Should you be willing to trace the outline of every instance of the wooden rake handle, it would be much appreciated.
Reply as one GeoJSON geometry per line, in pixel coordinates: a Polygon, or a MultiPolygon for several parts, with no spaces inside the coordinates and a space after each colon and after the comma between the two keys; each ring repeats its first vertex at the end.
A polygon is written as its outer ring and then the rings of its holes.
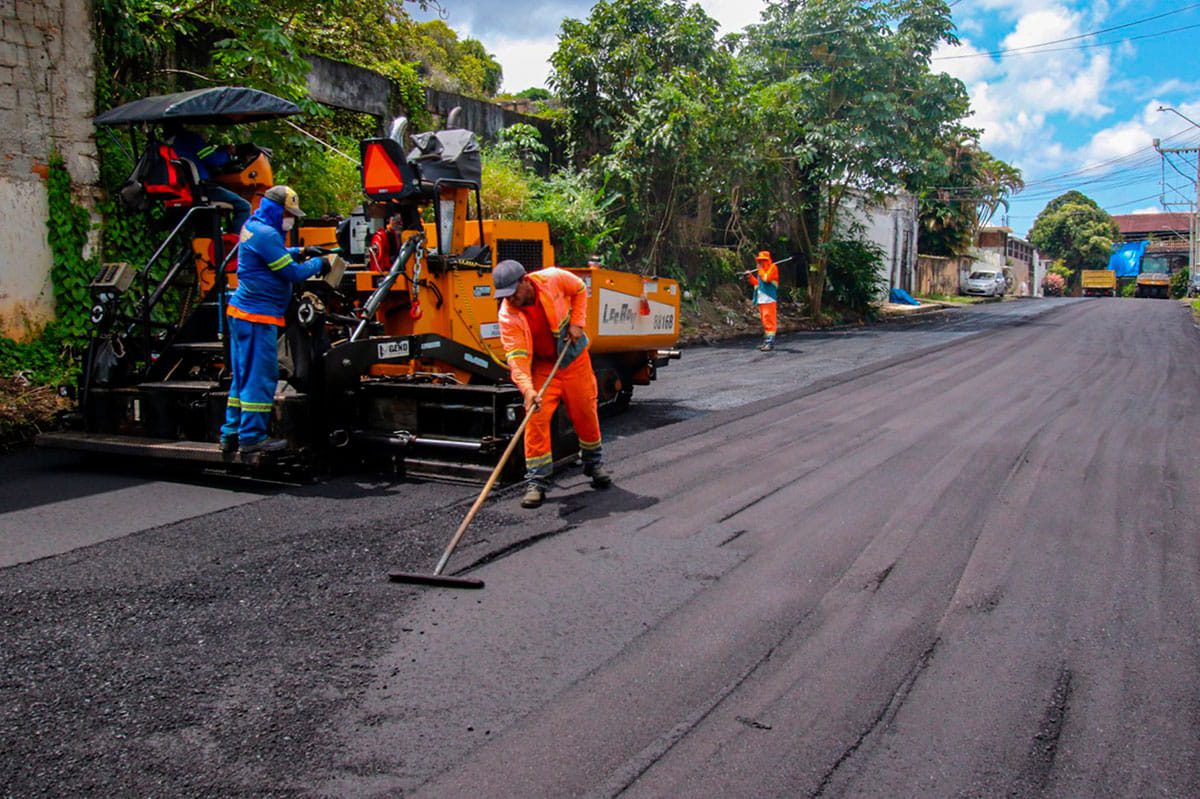
{"type": "MultiPolygon", "coordinates": [[[[434,570],[433,575],[441,575],[451,556],[466,530],[475,517],[513,452],[533,414],[527,413],[522,421],[476,500],[453,536],[434,570]]],[[[569,346],[563,346],[546,381],[535,396],[534,405],[540,400],[557,372],[569,346]]]]}

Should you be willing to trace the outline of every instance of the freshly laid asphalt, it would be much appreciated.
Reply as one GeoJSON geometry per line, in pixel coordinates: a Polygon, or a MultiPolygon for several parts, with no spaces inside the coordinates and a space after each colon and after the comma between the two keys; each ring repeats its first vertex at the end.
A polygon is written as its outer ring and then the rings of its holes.
{"type": "Polygon", "coordinates": [[[1164,300],[1014,301],[855,330],[783,337],[776,353],[758,354],[750,341],[690,350],[604,429],[616,488],[592,493],[578,473],[564,475],[542,510],[522,512],[511,489],[489,502],[451,565],[488,581],[483,592],[412,588],[385,582],[388,569],[428,570],[476,492],[469,487],[345,477],[302,489],[266,490],[152,474],[116,475],[34,451],[0,460],[0,471],[23,488],[0,493],[1,558],[0,637],[0,794],[8,796],[1028,796],[1200,796],[1197,498],[1200,458],[1190,427],[1200,407],[1200,340],[1185,307],[1164,300]]]}

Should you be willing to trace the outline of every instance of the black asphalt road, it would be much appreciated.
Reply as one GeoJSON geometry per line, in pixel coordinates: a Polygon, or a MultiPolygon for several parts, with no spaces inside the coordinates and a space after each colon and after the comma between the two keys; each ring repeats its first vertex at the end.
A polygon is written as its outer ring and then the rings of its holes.
{"type": "Polygon", "coordinates": [[[5,795],[655,796],[1107,797],[1200,796],[1200,645],[1196,640],[1200,574],[1197,520],[1200,455],[1192,428],[1200,406],[1200,340],[1185,308],[1165,301],[1096,300],[1077,303],[1007,303],[932,322],[784,339],[781,352],[760,356],[746,343],[698,351],[673,388],[669,371],[646,397],[645,412],[611,424],[608,446],[617,488],[597,494],[569,474],[541,511],[522,512],[510,490],[488,505],[455,564],[488,581],[484,592],[415,589],[384,583],[386,569],[430,567],[475,492],[463,487],[345,480],[278,494],[0,571],[0,784],[5,795]],[[645,418],[679,422],[641,431],[645,418]]]}

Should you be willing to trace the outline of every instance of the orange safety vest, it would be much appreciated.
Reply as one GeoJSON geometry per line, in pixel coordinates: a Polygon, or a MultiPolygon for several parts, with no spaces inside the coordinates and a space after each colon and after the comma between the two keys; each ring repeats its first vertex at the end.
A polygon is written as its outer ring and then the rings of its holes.
{"type": "MultiPolygon", "coordinates": [[[[584,282],[571,272],[554,267],[547,267],[528,274],[527,278],[535,281],[539,289],[537,295],[543,306],[546,316],[559,347],[569,325],[586,326],[587,291],[584,282]]],[[[499,316],[500,336],[513,383],[525,393],[535,390],[531,375],[532,332],[524,314],[505,298],[500,307],[499,316]]],[[[589,340],[585,334],[577,341],[570,344],[560,368],[564,368],[586,350],[589,340]]]]}

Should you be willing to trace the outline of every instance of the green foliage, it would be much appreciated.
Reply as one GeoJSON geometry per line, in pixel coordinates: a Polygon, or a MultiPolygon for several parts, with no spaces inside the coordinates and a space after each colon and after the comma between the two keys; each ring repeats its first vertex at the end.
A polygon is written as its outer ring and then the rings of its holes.
{"type": "Polygon", "coordinates": [[[587,174],[568,170],[559,170],[546,179],[539,179],[534,183],[533,196],[527,210],[529,220],[545,222],[549,225],[558,263],[568,265],[583,265],[594,255],[607,262],[616,258],[614,234],[619,228],[621,195],[611,191],[604,185],[594,186],[587,174]]]}
{"type": "Polygon", "coordinates": [[[708,239],[713,195],[721,190],[727,171],[721,169],[720,154],[730,149],[726,142],[736,134],[729,117],[736,71],[731,54],[716,42],[717,23],[696,4],[687,5],[683,0],[611,0],[594,4],[587,21],[564,20],[558,48],[552,56],[551,84],[556,87],[564,106],[564,123],[577,165],[586,165],[610,191],[621,196],[622,225],[616,237],[623,243],[622,256],[644,264],[648,271],[694,258],[700,244],[708,239]]]}
{"type": "Polygon", "coordinates": [[[520,219],[527,218],[533,183],[537,181],[537,176],[522,164],[519,159],[502,148],[486,148],[482,154],[483,170],[481,185],[481,200],[485,217],[499,219],[520,219]]]}
{"type": "Polygon", "coordinates": [[[743,139],[760,143],[756,160],[746,166],[745,185],[768,194],[760,204],[760,231],[782,222],[787,228],[785,235],[810,254],[808,277],[809,303],[813,315],[820,319],[829,244],[841,234],[843,201],[856,194],[873,200],[901,188],[918,189],[945,172],[945,156],[939,144],[969,136],[960,123],[970,108],[963,83],[929,67],[931,55],[940,44],[957,42],[948,6],[939,0],[807,0],[771,0],[763,11],[761,24],[747,27],[739,57],[752,88],[746,113],[753,126],[743,139]]]}
{"type": "Polygon", "coordinates": [[[23,373],[34,385],[59,385],[73,382],[78,366],[71,358],[72,340],[66,335],[64,325],[59,322],[53,322],[45,327],[36,338],[28,342],[18,342],[5,338],[0,338],[0,377],[11,377],[23,373]]]}
{"type": "Polygon", "coordinates": [[[1065,265],[1062,261],[1053,261],[1047,268],[1047,272],[1059,275],[1065,281],[1069,282],[1073,274],[1070,268],[1065,265]]]}
{"type": "Polygon", "coordinates": [[[1091,268],[1106,263],[1119,232],[1116,222],[1091,199],[1076,191],[1070,191],[1051,201],[1036,218],[1029,235],[1030,242],[1045,254],[1062,261],[1073,276],[1084,268],[1091,268]]]}
{"type": "Polygon", "coordinates": [[[50,155],[47,188],[49,215],[47,223],[47,235],[53,261],[51,276],[55,295],[55,305],[59,331],[67,343],[78,345],[84,342],[89,332],[88,319],[90,304],[89,283],[99,267],[94,258],[85,258],[84,252],[92,225],[88,212],[76,203],[71,191],[71,180],[61,156],[53,150],[50,155]]]}
{"type": "MultiPolygon", "coordinates": [[[[362,186],[360,168],[356,161],[349,160],[338,153],[323,147],[312,151],[299,170],[287,164],[278,171],[279,182],[285,182],[297,191],[306,214],[311,216],[334,215],[344,215],[354,206],[362,201],[362,186]]],[[[333,145],[343,152],[356,154],[358,150],[358,137],[334,134],[329,136],[333,145]]]]}
{"type": "Polygon", "coordinates": [[[1000,207],[1008,208],[1008,198],[1024,186],[1019,170],[983,151],[974,140],[948,142],[942,148],[944,155],[942,187],[924,192],[920,198],[919,253],[951,257],[965,255],[973,245],[980,228],[987,225],[1000,207]]]}
{"type": "Polygon", "coordinates": [[[539,161],[549,152],[548,148],[541,140],[541,135],[537,128],[527,123],[516,123],[503,129],[498,133],[494,148],[496,152],[520,159],[525,165],[530,166],[539,161]]]}
{"type": "Polygon", "coordinates": [[[1136,280],[1128,280],[1123,283],[1120,288],[1120,296],[1126,298],[1132,298],[1136,296],[1137,285],[1136,284],[1136,280]]]}
{"type": "Polygon", "coordinates": [[[1178,299],[1184,298],[1187,294],[1190,276],[1186,270],[1180,269],[1171,275],[1170,280],[1170,294],[1171,298],[1178,299]]]}
{"type": "Polygon", "coordinates": [[[532,87],[521,91],[514,95],[517,98],[529,100],[535,102],[547,102],[552,98],[552,94],[547,89],[540,87],[532,87]]]}
{"type": "Polygon", "coordinates": [[[460,40],[456,32],[440,20],[432,20],[409,27],[406,39],[397,40],[399,47],[415,61],[419,61],[428,76],[428,84],[438,89],[472,95],[492,97],[498,90],[503,76],[501,67],[492,55],[488,54],[480,41],[468,38],[460,40]]]}
{"type": "Polygon", "coordinates": [[[825,286],[825,297],[832,306],[850,311],[863,316],[872,316],[877,312],[885,282],[881,275],[881,266],[884,254],[881,248],[874,243],[848,239],[836,239],[825,245],[825,255],[828,266],[827,280],[825,286]]]}

